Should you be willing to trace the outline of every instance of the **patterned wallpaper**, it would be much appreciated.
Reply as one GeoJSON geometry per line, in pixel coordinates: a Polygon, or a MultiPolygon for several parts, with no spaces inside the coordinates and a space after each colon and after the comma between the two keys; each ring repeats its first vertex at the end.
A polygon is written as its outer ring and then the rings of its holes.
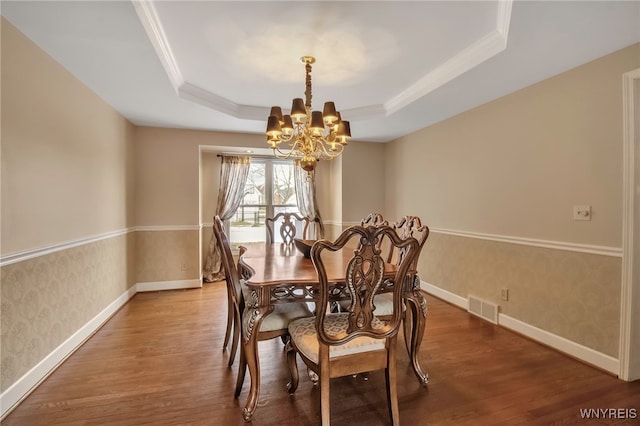
{"type": "Polygon", "coordinates": [[[135,233],[122,235],[3,266],[0,271],[1,277],[0,286],[1,304],[0,308],[1,342],[0,381],[3,392],[68,338],[82,327],[135,283],[135,233]]]}
{"type": "Polygon", "coordinates": [[[136,231],[137,263],[136,283],[194,279],[199,279],[201,275],[199,257],[199,230],[171,230],[167,231],[136,231]]]}
{"type": "Polygon", "coordinates": [[[501,313],[613,357],[618,358],[621,278],[621,258],[617,257],[507,243],[448,235],[432,232],[421,254],[419,265],[420,276],[422,280],[465,298],[470,294],[500,305],[501,313]],[[509,301],[500,300],[500,288],[509,289],[509,301]]]}
{"type": "MultiPolygon", "coordinates": [[[[3,266],[1,270],[1,350],[0,380],[4,391],[135,283],[199,278],[198,245],[199,230],[182,231],[139,231],[3,266]]],[[[617,257],[590,254],[454,236],[432,232],[423,250],[419,264],[420,275],[423,280],[465,298],[470,294],[499,304],[502,313],[613,357],[618,355],[620,299],[621,259],[617,257]],[[504,287],[509,289],[509,301],[499,300],[500,290],[504,287]]]]}

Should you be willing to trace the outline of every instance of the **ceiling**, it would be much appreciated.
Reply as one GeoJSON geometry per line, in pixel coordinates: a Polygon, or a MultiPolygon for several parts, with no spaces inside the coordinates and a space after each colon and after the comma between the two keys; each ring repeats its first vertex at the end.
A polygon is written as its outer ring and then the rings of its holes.
{"type": "Polygon", "coordinates": [[[640,41],[640,1],[441,1],[353,1],[138,1],[1,1],[1,14],[132,123],[139,125],[263,134],[271,105],[279,105],[289,110],[292,98],[304,96],[305,70],[299,59],[303,54],[317,57],[312,72],[314,109],[321,109],[324,101],[334,100],[343,118],[350,121],[353,140],[387,142],[632,44],[640,41]]]}

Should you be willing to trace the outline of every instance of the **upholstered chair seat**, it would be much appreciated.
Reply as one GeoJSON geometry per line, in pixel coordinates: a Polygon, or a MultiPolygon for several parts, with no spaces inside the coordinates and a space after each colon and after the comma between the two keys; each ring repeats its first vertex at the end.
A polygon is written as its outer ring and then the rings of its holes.
{"type": "MultiPolygon", "coordinates": [[[[313,316],[292,321],[289,325],[289,333],[293,342],[301,354],[317,364],[318,362],[319,344],[316,332],[315,319],[313,316]]],[[[329,357],[332,358],[377,350],[385,350],[385,340],[362,336],[357,337],[342,345],[329,347],[329,357]]],[[[345,313],[329,314],[325,320],[324,326],[326,333],[336,337],[336,339],[341,339],[347,336],[348,318],[348,314],[345,313]]],[[[383,333],[387,327],[382,321],[374,318],[372,326],[383,333]]]]}

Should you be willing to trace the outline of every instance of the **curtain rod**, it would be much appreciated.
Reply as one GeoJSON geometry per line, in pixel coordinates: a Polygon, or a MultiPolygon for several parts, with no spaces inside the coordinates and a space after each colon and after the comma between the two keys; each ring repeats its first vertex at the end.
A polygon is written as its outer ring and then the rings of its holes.
{"type": "Polygon", "coordinates": [[[275,156],[271,155],[252,154],[244,153],[223,153],[221,154],[217,154],[217,157],[233,157],[237,156],[241,157],[262,158],[266,158],[277,159],[275,156]]]}
{"type": "MultiPolygon", "coordinates": [[[[234,153],[223,153],[221,154],[217,154],[217,157],[237,157],[235,156],[241,157],[262,158],[267,159],[278,160],[282,161],[287,159],[278,158],[273,155],[256,154],[234,153]]],[[[288,159],[291,160],[296,160],[297,158],[292,157],[288,159]]]]}

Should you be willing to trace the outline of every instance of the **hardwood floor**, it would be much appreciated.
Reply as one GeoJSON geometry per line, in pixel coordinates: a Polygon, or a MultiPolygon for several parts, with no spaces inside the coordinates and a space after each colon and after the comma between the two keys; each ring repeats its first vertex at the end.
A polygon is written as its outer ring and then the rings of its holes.
{"type": "MultiPolygon", "coordinates": [[[[226,298],[224,282],[205,284],[203,289],[161,292],[139,293],[2,421],[2,425],[243,425],[241,413],[248,390],[248,376],[240,399],[234,399],[233,394],[238,361],[231,368],[227,366],[227,354],[221,350],[225,330],[226,298]]],[[[429,387],[421,387],[414,375],[403,347],[398,350],[399,397],[401,422],[405,425],[467,424],[472,425],[505,424],[640,424],[640,381],[630,384],[504,329],[481,320],[432,296],[428,296],[429,314],[420,358],[430,377],[429,387]],[[638,418],[581,420],[580,409],[634,409],[621,412],[638,418]]],[[[262,377],[260,401],[252,425],[319,425],[319,389],[312,386],[300,361],[301,380],[295,396],[289,396],[285,387],[288,377],[282,342],[278,339],[260,343],[262,377]]],[[[366,379],[362,376],[334,379],[331,384],[332,423],[338,425],[389,425],[383,372],[374,372],[366,379]]]]}

